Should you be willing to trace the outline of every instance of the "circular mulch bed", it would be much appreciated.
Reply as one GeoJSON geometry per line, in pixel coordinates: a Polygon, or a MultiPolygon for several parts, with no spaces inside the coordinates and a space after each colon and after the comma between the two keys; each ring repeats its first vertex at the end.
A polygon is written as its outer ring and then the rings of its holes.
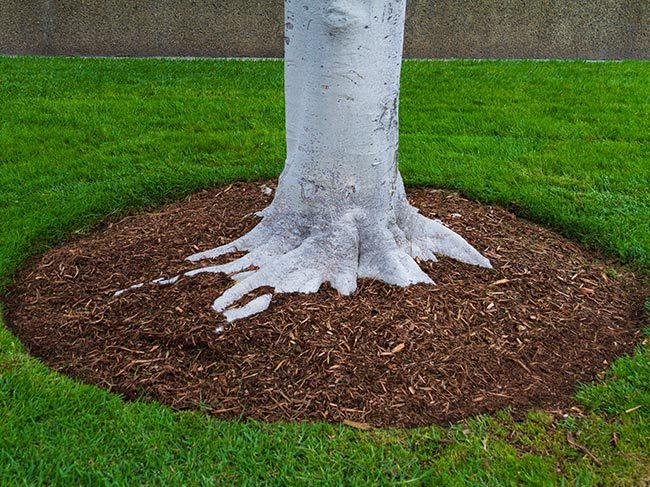
{"type": "Polygon", "coordinates": [[[170,287],[150,286],[113,298],[114,291],[197,266],[184,261],[186,255],[230,241],[250,229],[259,219],[253,214],[272,200],[261,192],[261,183],[239,183],[231,186],[202,192],[153,213],[134,215],[104,226],[100,231],[55,248],[31,263],[17,277],[7,301],[7,324],[34,354],[55,370],[132,398],[154,399],[177,408],[200,408],[222,418],[250,417],[265,420],[316,420],[357,422],[377,426],[412,426],[452,421],[510,406],[516,414],[535,407],[555,411],[570,406],[576,382],[595,380],[615,357],[630,351],[642,335],[644,281],[545,229],[522,220],[503,209],[479,205],[452,193],[428,189],[409,190],[412,203],[428,216],[439,218],[489,257],[496,268],[489,271],[443,258],[437,263],[422,266],[438,285],[400,289],[377,282],[361,281],[356,295],[342,298],[329,288],[314,295],[276,295],[267,312],[226,326],[220,335],[214,329],[226,321],[211,311],[211,302],[232,283],[222,275],[204,275],[184,279],[170,287]]]}

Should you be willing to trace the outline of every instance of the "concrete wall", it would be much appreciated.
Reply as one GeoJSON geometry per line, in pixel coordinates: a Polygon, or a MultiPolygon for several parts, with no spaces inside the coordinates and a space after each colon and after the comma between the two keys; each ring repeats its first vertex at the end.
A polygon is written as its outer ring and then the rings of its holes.
{"type": "MultiPolygon", "coordinates": [[[[282,56],[283,0],[0,0],[0,54],[55,54],[141,56],[282,56]]],[[[650,58],[650,0],[409,0],[405,54],[412,57],[451,58],[590,58],[595,59],[650,58]]]]}

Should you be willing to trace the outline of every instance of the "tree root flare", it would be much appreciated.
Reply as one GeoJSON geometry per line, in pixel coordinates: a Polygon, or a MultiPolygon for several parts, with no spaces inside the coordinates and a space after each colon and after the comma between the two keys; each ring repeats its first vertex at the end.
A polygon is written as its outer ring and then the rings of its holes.
{"type": "MultiPolygon", "coordinates": [[[[265,211],[265,218],[249,233],[231,243],[188,256],[187,260],[193,263],[239,251],[247,251],[246,255],[225,264],[208,266],[191,270],[173,277],[156,279],[148,284],[164,286],[173,285],[182,278],[208,273],[223,273],[230,276],[236,283],[214,301],[212,308],[230,322],[262,312],[268,308],[272,298],[271,293],[260,296],[239,307],[236,306],[250,293],[262,287],[270,287],[277,293],[316,293],[324,283],[328,283],[342,295],[349,295],[357,291],[357,278],[371,278],[402,287],[418,284],[433,284],[431,278],[421,270],[417,261],[436,261],[436,255],[447,256],[466,263],[491,268],[491,263],[461,237],[438,221],[428,219],[410,205],[400,212],[392,223],[369,224],[360,213],[347,213],[333,222],[321,222],[313,226],[289,224],[286,215],[276,218],[273,211],[265,211]],[[308,232],[302,233],[295,228],[309,228],[308,232]]],[[[114,294],[116,298],[127,291],[143,288],[144,284],[137,284],[114,294]]]]}

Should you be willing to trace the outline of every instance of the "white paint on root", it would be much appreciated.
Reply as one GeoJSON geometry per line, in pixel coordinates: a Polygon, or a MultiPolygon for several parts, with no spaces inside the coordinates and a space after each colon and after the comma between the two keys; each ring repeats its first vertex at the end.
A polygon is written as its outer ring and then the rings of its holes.
{"type": "Polygon", "coordinates": [[[241,319],[257,314],[266,310],[270,305],[272,298],[272,294],[265,294],[254,299],[242,307],[229,309],[224,311],[223,314],[226,319],[229,323],[241,319]]]}
{"type": "MultiPolygon", "coordinates": [[[[294,240],[285,246],[269,243],[265,236],[267,232],[278,237],[287,232],[284,224],[273,225],[274,217],[271,213],[253,231],[237,240],[235,247],[231,244],[190,256],[188,260],[195,261],[226,253],[232,249],[250,252],[232,263],[234,268],[241,267],[236,263],[241,260],[257,269],[237,273],[231,276],[237,282],[214,301],[213,310],[225,314],[229,308],[260,287],[272,287],[276,293],[316,293],[324,283],[328,283],[342,295],[350,295],[357,289],[357,278],[371,278],[402,287],[421,283],[433,284],[432,280],[420,268],[415,260],[436,261],[436,255],[445,256],[470,264],[490,268],[490,262],[461,237],[438,221],[428,219],[409,205],[402,210],[393,225],[366,225],[363,217],[356,219],[344,216],[333,223],[322,220],[312,228],[299,244],[294,240]]],[[[278,218],[283,223],[287,213],[278,218]]]]}
{"type": "Polygon", "coordinates": [[[142,283],[140,283],[131,286],[125,289],[120,290],[114,293],[114,297],[118,297],[123,294],[131,290],[134,290],[142,287],[146,284],[142,283]]]}

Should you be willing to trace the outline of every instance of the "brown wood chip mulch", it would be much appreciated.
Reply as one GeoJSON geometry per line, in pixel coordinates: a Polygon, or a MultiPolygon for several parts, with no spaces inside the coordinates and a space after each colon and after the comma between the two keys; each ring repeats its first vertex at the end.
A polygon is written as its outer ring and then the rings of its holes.
{"type": "Polygon", "coordinates": [[[428,189],[412,189],[409,199],[428,216],[440,218],[491,259],[496,269],[486,270],[445,259],[422,266],[438,285],[400,289],[377,282],[362,281],[354,297],[341,297],[329,288],[314,295],[277,295],[266,313],[228,325],[210,309],[211,304],[231,283],[221,275],[205,275],[184,279],[170,287],[150,286],[113,299],[116,290],[195,267],[183,260],[188,254],[224,243],[252,228],[258,219],[253,213],[269,204],[271,197],[261,193],[261,183],[239,183],[229,187],[205,191],[153,213],[134,215],[104,226],[98,232],[55,248],[31,263],[17,278],[7,298],[7,320],[10,328],[34,354],[55,370],[132,398],[154,399],[177,408],[199,408],[221,418],[256,418],[262,420],[314,420],[358,422],[375,426],[411,426],[448,422],[510,406],[516,415],[533,408],[558,412],[571,406],[576,383],[597,379],[617,356],[632,352],[644,326],[643,300],[648,290],[642,278],[620,268],[541,227],[522,220],[503,209],[481,205],[451,193],[428,189]],[[218,325],[226,325],[223,334],[214,333],[218,325]]]}

